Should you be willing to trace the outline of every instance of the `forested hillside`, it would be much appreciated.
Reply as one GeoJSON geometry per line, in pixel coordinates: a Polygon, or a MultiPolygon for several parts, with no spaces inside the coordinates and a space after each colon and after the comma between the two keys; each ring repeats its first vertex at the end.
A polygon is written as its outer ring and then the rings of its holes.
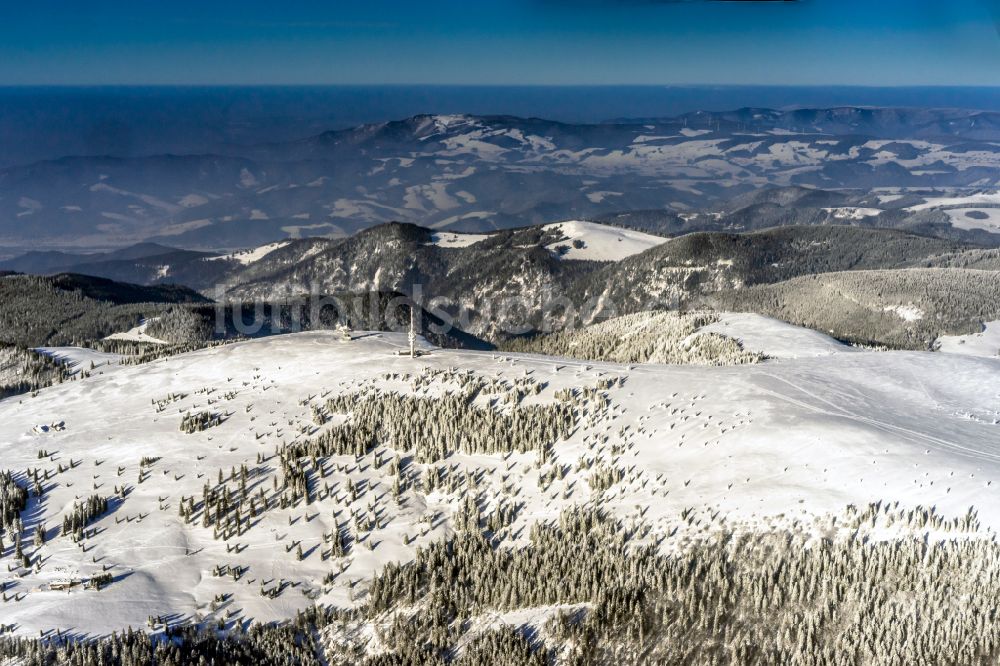
{"type": "Polygon", "coordinates": [[[746,351],[734,339],[714,333],[699,333],[699,329],[720,320],[714,313],[641,312],[615,318],[581,328],[512,339],[500,347],[506,351],[535,353],[588,360],[624,363],[658,363],[704,365],[734,365],[756,363],[765,359],[762,354],[746,351]]]}
{"type": "Polygon", "coordinates": [[[437,297],[436,309],[455,315],[463,303],[468,317],[468,331],[482,337],[494,337],[504,332],[538,324],[546,294],[563,292],[575,279],[598,268],[598,262],[563,260],[544,246],[559,243],[560,233],[538,227],[498,232],[467,245],[452,248],[436,240],[432,230],[405,224],[387,224],[367,230],[345,240],[325,246],[317,245],[303,258],[296,243],[276,251],[233,277],[226,298],[252,300],[289,295],[375,291],[394,291],[412,295],[418,284],[424,304],[437,297]],[[292,264],[285,260],[291,253],[297,258],[292,264]],[[507,308],[499,307],[509,300],[514,306],[507,308]]]}
{"type": "Polygon", "coordinates": [[[937,338],[943,335],[979,333],[983,322],[1000,319],[1000,272],[956,269],[902,269],[904,270],[857,271],[806,276],[775,284],[759,285],[737,290],[723,290],[700,300],[722,310],[755,312],[828,333],[836,338],[861,344],[884,345],[906,349],[930,349],[937,338]]]}
{"type": "Polygon", "coordinates": [[[27,347],[50,345],[81,345],[136,326],[142,319],[152,317],[168,308],[170,304],[208,302],[201,295],[187,288],[174,286],[146,287],[79,275],[63,274],[51,277],[12,275],[0,279],[0,301],[5,305],[0,311],[0,342],[27,347]]]}
{"type": "MultiPolygon", "coordinates": [[[[788,282],[804,276],[855,271],[881,270],[898,291],[892,299],[905,303],[926,297],[906,290],[923,288],[910,280],[892,278],[892,270],[935,267],[993,271],[1000,267],[997,250],[897,230],[835,225],[778,227],[750,233],[701,232],[684,235],[615,261],[576,260],[573,256],[600,257],[618,249],[612,228],[574,222],[572,242],[557,224],[478,235],[444,234],[410,224],[383,224],[343,240],[303,239],[218,258],[197,258],[199,263],[212,264],[223,282],[205,293],[222,299],[224,327],[214,332],[215,312],[202,295],[168,284],[148,288],[81,276],[15,277],[3,287],[12,306],[0,319],[2,340],[24,346],[82,343],[136,326],[142,318],[153,319],[170,310],[171,314],[150,324],[165,340],[185,343],[240,334],[233,313],[243,311],[247,322],[256,306],[263,314],[251,335],[292,330],[293,319],[304,330],[327,323],[309,320],[312,308],[306,301],[337,294],[395,293],[414,298],[422,308],[460,330],[435,340],[447,345],[479,346],[513,340],[527,333],[584,325],[619,315],[654,310],[706,307],[756,312],[796,323],[844,332],[844,338],[894,346],[924,347],[928,336],[974,329],[976,313],[990,313],[978,292],[960,292],[928,309],[942,315],[916,324],[881,315],[888,328],[861,323],[841,307],[820,318],[800,314],[796,295],[780,306],[762,296],[767,290],[747,291],[754,286],[788,282]],[[144,302],[190,304],[183,307],[140,305],[144,302]],[[481,341],[459,342],[465,330],[481,341]],[[960,310],[944,312],[953,302],[960,310]]],[[[366,315],[354,321],[378,330],[387,325],[366,315]]]]}

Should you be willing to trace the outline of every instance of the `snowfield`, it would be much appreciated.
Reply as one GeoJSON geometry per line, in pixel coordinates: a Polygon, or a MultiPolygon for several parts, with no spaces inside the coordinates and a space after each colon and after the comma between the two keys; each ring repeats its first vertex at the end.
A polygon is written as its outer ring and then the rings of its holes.
{"type": "Polygon", "coordinates": [[[568,250],[559,255],[565,259],[600,261],[618,261],[666,242],[668,239],[636,231],[614,227],[597,223],[581,221],[567,221],[543,226],[544,231],[559,231],[566,238],[546,247],[555,253],[560,246],[568,246],[568,250]],[[575,246],[582,243],[581,247],[575,246]]]}
{"type": "Polygon", "coordinates": [[[762,353],[771,359],[813,357],[855,351],[852,347],[843,344],[824,334],[767,317],[751,313],[725,313],[720,316],[720,321],[703,327],[698,333],[716,333],[737,339],[747,351],[762,353]]]}
{"type": "MultiPolygon", "coordinates": [[[[781,360],[734,368],[592,363],[550,357],[434,349],[415,359],[396,354],[407,346],[406,335],[319,332],[280,336],[212,348],[132,366],[0,402],[0,466],[25,481],[25,469],[48,473],[41,500],[33,495],[23,515],[26,529],[47,528],[40,569],[0,568],[6,602],[0,606],[0,619],[21,636],[55,628],[93,636],[128,627],[145,628],[149,615],[175,622],[234,617],[264,621],[284,619],[314,602],[348,607],[363,601],[372,575],[390,562],[411,560],[417,548],[451,534],[461,497],[445,485],[428,492],[415,483],[394,498],[393,448],[385,442],[363,456],[332,456],[309,468],[312,487],[331,489],[325,498],[270,508],[251,520],[253,526],[227,541],[213,537],[213,527],[180,518],[180,506],[225,479],[230,489],[246,464],[249,495],[272,497],[281,474],[274,450],[283,443],[304,442],[352,418],[342,413],[315,420],[328,398],[376,388],[429,399],[452,391],[461,372],[508,383],[537,382],[541,389],[520,399],[526,404],[555,405],[564,389],[597,388],[608,401],[585,399],[569,435],[552,445],[552,461],[540,467],[537,453],[453,454],[438,463],[455,473],[481,472],[478,488],[490,504],[511,496],[524,505],[510,529],[513,543],[523,542],[532,524],[557,517],[563,508],[595,501],[622,517],[641,509],[666,550],[681,549],[722,529],[818,522],[817,518],[880,501],[931,507],[950,519],[975,506],[985,529],[1000,528],[1000,359],[929,353],[848,351],[828,338],[751,315],[730,315],[714,326],[781,360]],[[108,511],[92,523],[79,544],[57,530],[74,504],[95,494],[111,498],[108,511]],[[324,535],[346,520],[375,520],[344,557],[325,557],[324,535]],[[621,469],[622,478],[602,492],[591,485],[587,458],[621,469]],[[179,430],[184,414],[218,413],[222,423],[190,434],[179,430]],[[114,579],[104,590],[56,589],[105,571],[114,579]],[[552,465],[562,465],[564,476],[540,482],[552,465]],[[65,429],[40,432],[35,426],[62,422],[65,429]]],[[[429,465],[399,451],[406,474],[415,479],[429,465]]],[[[481,408],[507,409],[503,400],[481,408]]]]}
{"type": "Polygon", "coordinates": [[[117,366],[123,357],[119,354],[103,352],[83,347],[44,347],[34,349],[34,351],[49,357],[63,365],[73,374],[90,370],[92,364],[94,369],[117,366]]]}
{"type": "Polygon", "coordinates": [[[983,332],[968,335],[954,336],[943,336],[937,340],[936,348],[941,352],[985,357],[1000,358],[1000,321],[994,321],[985,323],[983,332]]]}
{"type": "Polygon", "coordinates": [[[909,207],[907,210],[917,211],[935,208],[966,206],[989,205],[1000,205],[1000,192],[983,192],[965,196],[943,197],[931,197],[926,199],[924,203],[909,207]]]}
{"type": "Polygon", "coordinates": [[[483,240],[489,236],[482,234],[460,233],[450,232],[436,232],[431,235],[431,243],[442,247],[455,248],[467,247],[483,240]]]}
{"type": "Polygon", "coordinates": [[[152,344],[164,345],[168,344],[166,341],[152,336],[146,333],[149,324],[157,318],[145,319],[137,326],[132,328],[127,331],[112,334],[106,337],[105,340],[115,340],[135,342],[140,342],[152,344]]]}
{"type": "Polygon", "coordinates": [[[953,227],[966,230],[973,229],[981,229],[993,233],[1000,232],[1000,208],[958,208],[945,210],[953,227]]]}

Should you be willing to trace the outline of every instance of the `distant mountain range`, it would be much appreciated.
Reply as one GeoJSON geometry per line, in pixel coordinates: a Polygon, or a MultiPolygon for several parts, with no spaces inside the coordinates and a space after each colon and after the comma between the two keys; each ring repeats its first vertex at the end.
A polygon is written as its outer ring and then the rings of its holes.
{"type": "Polygon", "coordinates": [[[307,236],[344,236],[387,221],[409,222],[440,230],[485,231],[572,219],[607,219],[622,212],[652,211],[662,218],[661,232],[706,228],[694,215],[728,215],[727,223],[759,228],[777,223],[814,223],[821,218],[874,223],[866,218],[885,217],[878,226],[939,225],[981,236],[1000,226],[991,212],[951,219],[938,204],[914,211],[929,199],[993,192],[1000,184],[1000,114],[982,111],[849,108],[787,111],[753,109],[590,124],[573,124],[511,116],[427,115],[320,134],[304,140],[228,148],[215,154],[155,155],[140,157],[71,157],[0,169],[0,244],[9,256],[29,248],[109,248],[149,241],[194,250],[230,249],[307,236]],[[827,191],[811,204],[754,200],[757,190],[776,187],[789,193],[806,188],[827,191]]]}
{"type": "Polygon", "coordinates": [[[115,251],[85,254],[59,251],[31,251],[0,263],[2,270],[26,273],[51,275],[61,273],[72,273],[97,276],[119,281],[141,284],[183,284],[198,287],[209,284],[224,277],[230,267],[227,261],[208,261],[219,254],[179,249],[152,243],[138,243],[115,251]]]}

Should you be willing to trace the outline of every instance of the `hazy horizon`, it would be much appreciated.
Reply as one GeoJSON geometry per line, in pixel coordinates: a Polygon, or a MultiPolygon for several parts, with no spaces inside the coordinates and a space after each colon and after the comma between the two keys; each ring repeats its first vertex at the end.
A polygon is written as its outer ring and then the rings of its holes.
{"type": "Polygon", "coordinates": [[[783,108],[862,106],[921,108],[949,107],[1000,111],[1000,87],[901,86],[897,87],[700,85],[694,86],[526,86],[354,85],[334,86],[0,86],[0,167],[74,155],[130,156],[224,150],[226,146],[293,140],[368,123],[401,119],[424,113],[521,116],[573,123],[596,123],[618,118],[671,117],[694,111],[726,111],[744,107],[783,108]]]}

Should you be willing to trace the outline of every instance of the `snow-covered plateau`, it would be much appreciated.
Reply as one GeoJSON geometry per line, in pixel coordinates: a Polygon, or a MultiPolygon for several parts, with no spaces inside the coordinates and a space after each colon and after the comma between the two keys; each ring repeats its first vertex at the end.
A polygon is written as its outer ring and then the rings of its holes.
{"type": "MultiPolygon", "coordinates": [[[[90,637],[150,625],[238,618],[257,622],[285,619],[315,603],[347,608],[365,602],[372,578],[392,562],[410,562],[419,549],[454,533],[466,490],[445,482],[430,488],[423,480],[435,466],[447,478],[475,478],[485,512],[510,500],[521,504],[512,523],[501,530],[509,547],[525,543],[533,525],[558,518],[568,506],[597,504],[616,515],[646,520],[661,551],[678,552],[721,531],[781,527],[832,538],[829,517],[879,502],[906,510],[922,506],[951,521],[975,507],[983,531],[1000,528],[1000,358],[933,353],[850,350],[813,332],[783,325],[776,331],[763,318],[727,316],[712,329],[763,349],[773,359],[754,365],[719,367],[608,364],[539,356],[429,348],[415,359],[398,353],[409,346],[405,334],[310,332],[229,344],[133,366],[100,366],[87,378],[0,401],[0,468],[30,486],[26,473],[35,470],[43,494],[32,493],[22,517],[26,535],[43,525],[44,545],[24,549],[41,557],[28,569],[3,560],[0,620],[20,636],[56,629],[90,637]],[[302,470],[282,469],[281,447],[308,444],[361,416],[335,408],[338,396],[355,407],[376,396],[398,395],[427,401],[476,385],[474,408],[506,414],[533,406],[571,405],[573,419],[544,456],[534,450],[473,453],[434,422],[413,411],[410,424],[427,449],[394,449],[398,442],[380,441],[363,455],[304,456],[302,470]],[[75,506],[96,495],[108,500],[107,510],[89,519],[75,537],[62,529],[75,506]],[[236,522],[203,514],[202,497],[221,491],[238,506],[236,522]],[[306,496],[286,501],[289,477],[301,472],[310,489],[306,496]],[[103,574],[112,578],[100,591],[76,585],[103,574]],[[351,534],[350,548],[330,544],[342,529],[351,534]]],[[[955,538],[955,534],[927,527],[927,539],[955,538]]],[[[899,525],[873,533],[876,538],[890,538],[899,525]]]]}

